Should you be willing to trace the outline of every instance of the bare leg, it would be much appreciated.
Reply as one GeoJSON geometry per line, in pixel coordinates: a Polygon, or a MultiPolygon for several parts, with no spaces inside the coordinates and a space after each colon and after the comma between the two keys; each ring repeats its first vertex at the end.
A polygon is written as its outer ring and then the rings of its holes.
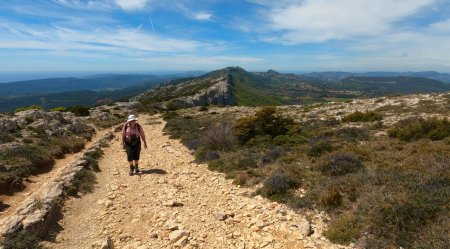
{"type": "Polygon", "coordinates": [[[138,164],[139,164],[139,160],[135,160],[134,163],[134,167],[135,173],[139,173],[139,169],[138,164]]]}
{"type": "Polygon", "coordinates": [[[132,175],[134,170],[133,161],[129,161],[129,165],[130,171],[129,169],[129,174],[132,175]]]}

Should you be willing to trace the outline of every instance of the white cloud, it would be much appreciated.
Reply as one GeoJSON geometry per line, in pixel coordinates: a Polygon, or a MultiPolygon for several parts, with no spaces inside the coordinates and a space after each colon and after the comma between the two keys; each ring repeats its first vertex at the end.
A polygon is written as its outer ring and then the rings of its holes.
{"type": "Polygon", "coordinates": [[[147,4],[151,0],[115,0],[115,3],[123,9],[128,11],[139,10],[143,9],[147,4]]]}
{"type": "Polygon", "coordinates": [[[203,12],[198,12],[200,13],[196,13],[193,15],[194,19],[201,21],[208,21],[212,19],[213,15],[211,13],[203,12]]]}
{"type": "Polygon", "coordinates": [[[439,0],[404,0],[400,1],[384,0],[305,0],[299,3],[285,3],[278,7],[274,7],[270,12],[268,16],[270,29],[281,32],[281,36],[267,38],[268,41],[289,43],[322,42],[333,40],[350,39],[356,37],[363,37],[380,35],[391,31],[394,23],[414,14],[418,12],[424,7],[437,2],[439,0]]]}

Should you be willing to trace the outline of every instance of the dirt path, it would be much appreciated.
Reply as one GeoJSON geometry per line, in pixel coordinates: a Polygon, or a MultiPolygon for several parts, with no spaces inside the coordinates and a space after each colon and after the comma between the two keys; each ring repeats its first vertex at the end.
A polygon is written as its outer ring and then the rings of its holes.
{"type": "MultiPolygon", "coordinates": [[[[59,175],[60,171],[64,168],[64,166],[75,160],[78,156],[84,153],[85,149],[77,153],[68,154],[62,159],[57,159],[51,171],[37,175],[33,175],[29,177],[27,181],[24,181],[25,189],[12,195],[4,195],[0,196],[1,202],[9,207],[1,212],[0,213],[0,220],[5,217],[11,216],[12,214],[16,213],[17,208],[20,207],[21,203],[30,196],[36,193],[40,193],[41,188],[48,182],[55,177],[59,175]]],[[[101,137],[110,130],[106,129],[105,130],[97,131],[90,141],[85,144],[85,148],[89,148],[97,139],[101,137]]]]}
{"type": "Polygon", "coordinates": [[[43,243],[50,248],[100,248],[107,237],[111,237],[116,248],[247,248],[340,248],[329,243],[320,234],[320,222],[313,221],[312,230],[316,230],[312,235],[308,236],[309,223],[303,216],[299,215],[282,205],[270,202],[260,197],[250,197],[250,190],[233,185],[220,174],[211,172],[203,165],[193,163],[193,157],[185,147],[176,140],[172,140],[162,134],[164,124],[158,117],[141,117],[141,122],[149,139],[149,148],[141,153],[141,166],[142,174],[138,176],[129,176],[125,155],[121,147],[118,134],[110,146],[105,151],[105,155],[99,162],[102,171],[97,175],[97,184],[94,192],[85,196],[68,200],[63,210],[63,217],[60,221],[60,230],[54,241],[43,243]]]}

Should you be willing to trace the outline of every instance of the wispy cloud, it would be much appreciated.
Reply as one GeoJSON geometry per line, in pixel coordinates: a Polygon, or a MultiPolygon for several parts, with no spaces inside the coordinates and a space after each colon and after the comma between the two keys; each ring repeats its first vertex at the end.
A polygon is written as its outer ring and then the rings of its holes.
{"type": "Polygon", "coordinates": [[[123,9],[129,11],[137,10],[141,10],[145,8],[146,6],[150,1],[151,0],[115,0],[115,3],[123,9]]]}
{"type": "Polygon", "coordinates": [[[383,0],[374,1],[370,0],[306,0],[299,3],[293,1],[289,4],[285,4],[280,7],[272,9],[268,15],[269,25],[270,28],[281,33],[281,36],[274,37],[270,37],[266,40],[283,42],[292,44],[310,42],[324,42],[332,40],[338,40],[381,35],[382,34],[393,31],[393,27],[396,22],[401,20],[420,11],[424,7],[435,3],[439,0],[405,0],[401,1],[383,0]]]}
{"type": "Polygon", "coordinates": [[[52,27],[46,27],[26,26],[21,24],[5,23],[0,26],[0,31],[3,26],[2,33],[9,32],[9,35],[0,36],[0,48],[15,49],[65,50],[77,50],[122,51],[127,50],[130,52],[136,51],[155,52],[168,52],[173,53],[194,51],[200,46],[201,42],[167,37],[139,32],[143,24],[134,29],[121,28],[117,29],[86,30],[74,29],[60,26],[52,27]]]}

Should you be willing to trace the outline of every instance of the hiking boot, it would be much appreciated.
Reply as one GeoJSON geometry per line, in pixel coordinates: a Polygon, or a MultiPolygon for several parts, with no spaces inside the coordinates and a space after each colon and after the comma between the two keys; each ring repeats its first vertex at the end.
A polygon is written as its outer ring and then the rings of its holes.
{"type": "Polygon", "coordinates": [[[140,172],[139,168],[137,167],[139,166],[135,166],[134,168],[134,172],[135,174],[139,174],[140,172]]]}
{"type": "Polygon", "coordinates": [[[134,166],[130,166],[129,175],[132,176],[134,172],[134,166]]]}

